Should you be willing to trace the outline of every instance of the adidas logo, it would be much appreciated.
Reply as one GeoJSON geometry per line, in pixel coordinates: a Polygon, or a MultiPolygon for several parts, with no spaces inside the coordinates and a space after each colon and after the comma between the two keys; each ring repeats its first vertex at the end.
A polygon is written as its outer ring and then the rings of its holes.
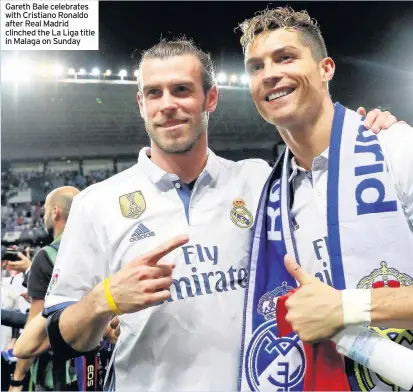
{"type": "Polygon", "coordinates": [[[139,241],[139,240],[153,236],[155,236],[155,233],[147,228],[146,226],[141,223],[140,223],[135,230],[130,239],[130,242],[139,241]]]}

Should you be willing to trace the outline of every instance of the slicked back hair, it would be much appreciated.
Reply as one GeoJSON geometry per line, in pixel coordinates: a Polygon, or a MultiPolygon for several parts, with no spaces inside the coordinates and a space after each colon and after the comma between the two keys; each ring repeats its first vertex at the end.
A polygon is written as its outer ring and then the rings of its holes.
{"type": "MultiPolygon", "coordinates": [[[[201,62],[201,75],[204,93],[206,95],[215,83],[215,69],[210,54],[206,53],[196,46],[192,40],[183,37],[171,40],[162,39],[160,42],[149,49],[143,52],[139,65],[139,70],[141,69],[143,61],[146,59],[165,59],[176,56],[193,55],[201,62]]],[[[138,77],[138,91],[142,92],[140,77],[138,77]]]]}

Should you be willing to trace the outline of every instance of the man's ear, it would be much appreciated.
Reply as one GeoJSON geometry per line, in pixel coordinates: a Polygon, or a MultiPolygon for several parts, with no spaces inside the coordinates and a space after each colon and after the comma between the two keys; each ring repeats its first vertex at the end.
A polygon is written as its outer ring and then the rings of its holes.
{"type": "Polygon", "coordinates": [[[140,113],[141,117],[144,118],[143,102],[143,98],[141,93],[142,92],[138,91],[136,97],[137,95],[137,100],[140,113]]]}
{"type": "Polygon", "coordinates": [[[214,112],[216,109],[218,102],[219,95],[218,90],[216,85],[213,85],[209,91],[208,91],[205,102],[205,110],[208,112],[214,112]]]}
{"type": "Polygon", "coordinates": [[[327,83],[333,79],[335,71],[335,64],[332,58],[328,57],[322,59],[319,64],[320,66],[320,72],[323,82],[327,83]]]}
{"type": "Polygon", "coordinates": [[[61,214],[60,208],[58,206],[54,206],[52,212],[52,219],[54,220],[58,220],[56,219],[60,218],[61,214]]]}

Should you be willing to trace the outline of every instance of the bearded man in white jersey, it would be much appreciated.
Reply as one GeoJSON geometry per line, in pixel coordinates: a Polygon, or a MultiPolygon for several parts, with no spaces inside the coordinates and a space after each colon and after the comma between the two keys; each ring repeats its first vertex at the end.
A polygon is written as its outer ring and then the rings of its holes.
{"type": "MultiPolygon", "coordinates": [[[[87,189],[75,198],[63,238],[56,264],[57,277],[46,299],[45,315],[49,315],[48,333],[53,350],[63,356],[75,356],[96,346],[109,319],[115,313],[120,315],[121,333],[114,354],[114,372],[107,387],[122,390],[235,390],[238,374],[244,289],[247,281],[247,265],[253,220],[261,189],[271,170],[263,160],[230,161],[216,156],[208,147],[207,129],[209,116],[216,109],[218,94],[214,79],[214,70],[210,57],[188,41],[162,42],[144,53],[139,69],[138,103],[152,145],[141,150],[137,165],[87,189]],[[170,240],[176,234],[182,235],[170,240]]],[[[387,121],[385,116],[378,119],[381,126],[387,121]]]]}
{"type": "MultiPolygon", "coordinates": [[[[264,188],[256,219],[252,248],[250,281],[246,302],[241,389],[274,390],[279,387],[303,391],[305,360],[301,342],[313,343],[329,339],[347,327],[371,325],[379,333],[413,349],[413,192],[413,130],[407,124],[397,124],[391,127],[392,131],[374,135],[363,127],[361,116],[332,101],[328,88],[335,71],[334,61],[329,57],[319,28],[307,13],[281,7],[262,11],[241,24],[246,71],[249,75],[251,95],[261,116],[276,127],[287,147],[264,188]],[[295,334],[279,339],[275,320],[277,316],[277,300],[281,297],[285,301],[287,322],[295,334]]],[[[359,363],[348,360],[345,379],[352,390],[390,390],[397,387],[360,364],[366,361],[359,354],[359,363]]]]}

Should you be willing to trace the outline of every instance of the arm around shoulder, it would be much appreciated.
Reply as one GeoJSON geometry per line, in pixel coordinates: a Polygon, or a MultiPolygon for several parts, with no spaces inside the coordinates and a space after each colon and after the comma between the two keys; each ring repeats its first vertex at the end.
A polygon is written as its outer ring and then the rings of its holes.
{"type": "MultiPolygon", "coordinates": [[[[406,124],[396,123],[387,130],[379,133],[378,138],[390,173],[394,181],[395,187],[405,215],[413,235],[413,128],[406,124]]],[[[372,325],[398,328],[413,329],[413,286],[404,286],[399,288],[382,288],[372,290],[372,304],[371,313],[372,325]]],[[[411,259],[404,261],[410,265],[413,263],[413,253],[411,259]]]]}
{"type": "Polygon", "coordinates": [[[413,226],[413,127],[406,124],[400,124],[398,123],[391,126],[387,131],[383,131],[378,134],[378,138],[390,173],[393,178],[399,198],[406,216],[412,228],[413,226]]]}

